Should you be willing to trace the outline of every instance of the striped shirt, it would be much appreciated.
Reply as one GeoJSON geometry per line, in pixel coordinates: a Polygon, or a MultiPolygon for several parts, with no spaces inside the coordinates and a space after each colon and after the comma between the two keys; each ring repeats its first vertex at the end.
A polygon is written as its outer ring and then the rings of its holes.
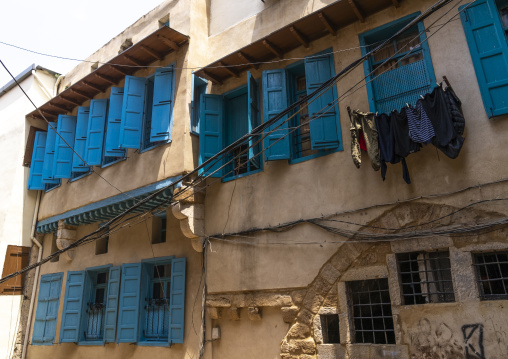
{"type": "Polygon", "coordinates": [[[415,142],[420,143],[429,143],[435,135],[435,131],[429,118],[423,107],[422,103],[419,99],[416,104],[415,108],[410,107],[406,109],[407,117],[408,117],[409,133],[410,138],[415,142]]]}

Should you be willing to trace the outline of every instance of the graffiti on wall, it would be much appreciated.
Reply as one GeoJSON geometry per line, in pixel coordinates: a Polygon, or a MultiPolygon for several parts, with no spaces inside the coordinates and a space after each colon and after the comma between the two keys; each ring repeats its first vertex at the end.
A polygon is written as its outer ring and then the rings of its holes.
{"type": "Polygon", "coordinates": [[[412,349],[412,359],[464,359],[464,350],[461,338],[454,334],[450,327],[445,323],[432,324],[427,318],[423,318],[418,321],[415,329],[408,331],[412,349]]]}
{"type": "Polygon", "coordinates": [[[484,354],[483,337],[483,324],[468,324],[462,326],[462,330],[464,342],[465,350],[465,355],[466,359],[486,359],[484,354]]]}

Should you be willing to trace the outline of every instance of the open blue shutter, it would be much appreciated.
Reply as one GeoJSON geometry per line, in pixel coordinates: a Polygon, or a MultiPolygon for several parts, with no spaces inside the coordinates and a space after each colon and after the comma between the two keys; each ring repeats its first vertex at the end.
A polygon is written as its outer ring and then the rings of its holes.
{"type": "Polygon", "coordinates": [[[119,142],[122,110],[124,92],[124,88],[112,87],[109,102],[109,106],[106,130],[105,151],[104,155],[110,157],[123,157],[125,154],[125,150],[120,148],[119,142]]]}
{"type": "Polygon", "coordinates": [[[90,114],[87,133],[86,148],[86,157],[85,159],[90,166],[95,165],[101,165],[104,139],[104,134],[106,121],[108,100],[106,99],[96,99],[90,101],[90,114]]]}
{"type": "MultiPolygon", "coordinates": [[[[247,73],[248,85],[248,132],[251,132],[252,130],[260,125],[259,120],[259,93],[258,84],[252,76],[249,70],[247,73]]],[[[259,144],[255,144],[260,140],[260,135],[255,137],[251,137],[249,141],[249,159],[253,160],[255,164],[259,164],[260,159],[258,155],[255,159],[254,157],[258,152],[259,144]]]]}
{"type": "Polygon", "coordinates": [[[57,273],[53,274],[41,275],[36,312],[33,330],[32,344],[37,345],[49,345],[53,343],[55,338],[59,303],[61,293],[62,273],[57,273]]]}
{"type": "Polygon", "coordinates": [[[72,172],[88,172],[89,168],[82,160],[82,159],[86,160],[85,155],[86,142],[90,108],[88,107],[79,107],[78,110],[75,140],[74,146],[75,154],[74,152],[73,157],[72,172]]]}
{"type": "Polygon", "coordinates": [[[55,149],[56,134],[57,128],[57,124],[51,121],[48,125],[48,129],[46,141],[46,145],[44,159],[43,168],[42,183],[47,184],[56,184],[59,180],[55,179],[53,169],[53,165],[55,149]]]}
{"type": "MultiPolygon", "coordinates": [[[[286,73],[284,69],[264,70],[262,76],[263,98],[263,112],[264,122],[266,122],[288,107],[287,92],[286,73]]],[[[290,141],[288,133],[288,124],[286,115],[264,131],[270,131],[274,130],[274,132],[268,134],[265,138],[265,157],[267,161],[273,160],[290,159],[290,141]],[[283,124],[282,125],[276,129],[279,124],[283,124]]]]}
{"type": "Polygon", "coordinates": [[[206,93],[207,81],[202,79],[197,76],[193,75],[192,87],[191,92],[192,92],[191,97],[191,132],[199,135],[200,110],[201,106],[201,95],[206,93]]]}
{"type": "Polygon", "coordinates": [[[117,318],[120,284],[121,270],[121,266],[116,266],[109,269],[109,274],[106,305],[105,312],[105,319],[104,338],[105,342],[114,342],[115,340],[117,318]]]}
{"type": "Polygon", "coordinates": [[[185,294],[185,282],[186,262],[186,258],[178,258],[171,261],[171,278],[170,301],[170,326],[169,339],[170,343],[183,343],[184,333],[185,294]]]}
{"type": "Polygon", "coordinates": [[[53,165],[54,178],[70,178],[72,170],[73,151],[75,136],[77,116],[59,115],[57,129],[57,134],[55,142],[55,152],[53,165]],[[65,139],[65,142],[61,139],[65,139]]]}
{"type": "Polygon", "coordinates": [[[141,276],[141,263],[131,263],[129,264],[123,264],[120,292],[120,302],[118,310],[118,329],[117,342],[121,343],[126,342],[130,343],[137,342],[138,338],[138,326],[139,316],[140,298],[141,276]]]}
{"type": "MultiPolygon", "coordinates": [[[[335,85],[325,92],[321,92],[309,100],[308,110],[309,116],[309,122],[311,137],[311,146],[313,150],[322,149],[332,149],[341,146],[341,135],[340,130],[338,108],[337,104],[332,104],[336,98],[335,85]]],[[[321,86],[325,82],[329,80],[333,75],[333,58],[332,54],[326,54],[319,56],[305,57],[305,76],[306,80],[307,94],[311,93],[321,86]]]]}
{"type": "Polygon", "coordinates": [[[35,137],[30,168],[29,178],[28,183],[28,190],[44,190],[46,186],[42,182],[42,176],[44,160],[46,144],[47,132],[37,131],[35,137]]]}
{"type": "MultiPolygon", "coordinates": [[[[223,125],[223,99],[221,95],[203,94],[201,98],[201,117],[199,146],[200,150],[199,163],[201,164],[215,155],[223,149],[223,139],[222,135],[223,125]]],[[[207,167],[200,170],[200,174],[204,174],[206,176],[211,175],[211,177],[222,177],[222,169],[218,170],[222,165],[222,160],[220,160],[210,168],[207,167]]]]}
{"type": "Polygon", "coordinates": [[[131,148],[140,149],[141,145],[142,130],[143,126],[145,93],[146,91],[146,79],[132,76],[125,76],[125,83],[122,110],[120,130],[120,146],[123,148],[131,148]]]}
{"type": "Polygon", "coordinates": [[[468,44],[485,108],[489,117],[497,116],[508,113],[508,48],[507,39],[501,23],[495,1],[493,0],[478,0],[460,14],[468,44]]]}
{"type": "Polygon", "coordinates": [[[171,140],[172,136],[172,119],[174,74],[173,66],[169,68],[163,68],[155,70],[153,102],[150,138],[150,142],[165,141],[171,140]]]}
{"type": "Polygon", "coordinates": [[[67,279],[61,324],[60,343],[71,342],[76,343],[79,341],[80,331],[80,326],[85,280],[85,271],[69,271],[67,274],[67,279]]]}

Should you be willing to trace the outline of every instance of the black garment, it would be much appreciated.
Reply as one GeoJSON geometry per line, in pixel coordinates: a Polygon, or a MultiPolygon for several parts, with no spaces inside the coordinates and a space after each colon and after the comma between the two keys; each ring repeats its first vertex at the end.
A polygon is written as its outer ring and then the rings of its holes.
{"type": "Polygon", "coordinates": [[[395,154],[403,158],[406,157],[411,153],[419,151],[421,145],[413,141],[409,136],[409,129],[408,118],[406,112],[406,108],[402,108],[400,113],[396,111],[392,111],[391,116],[391,122],[392,130],[394,134],[395,148],[395,154]]]}
{"type": "Polygon", "coordinates": [[[461,102],[450,87],[446,91],[440,86],[436,86],[431,94],[426,94],[422,102],[424,109],[432,123],[436,135],[432,141],[433,145],[442,151],[444,154],[453,159],[458,156],[462,147],[464,140],[462,136],[464,130],[465,122],[461,109],[461,102]]]}

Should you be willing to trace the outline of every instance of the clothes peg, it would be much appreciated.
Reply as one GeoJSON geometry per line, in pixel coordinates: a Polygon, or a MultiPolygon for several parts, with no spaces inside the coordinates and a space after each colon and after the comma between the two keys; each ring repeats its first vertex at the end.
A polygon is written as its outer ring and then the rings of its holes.
{"type": "Polygon", "coordinates": [[[408,103],[406,103],[407,107],[409,108],[410,107],[408,103]]]}
{"type": "Polygon", "coordinates": [[[424,99],[423,95],[420,95],[420,98],[423,99],[424,99]]]}

